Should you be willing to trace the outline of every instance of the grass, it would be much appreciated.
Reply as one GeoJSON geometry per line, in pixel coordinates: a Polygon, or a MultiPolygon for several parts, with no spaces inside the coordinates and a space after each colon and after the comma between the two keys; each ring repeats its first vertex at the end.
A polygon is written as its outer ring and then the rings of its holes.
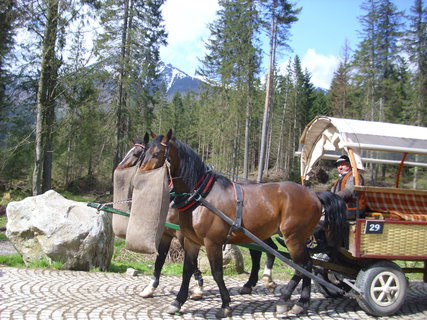
{"type": "MultiPolygon", "coordinates": [[[[7,220],[6,216],[1,216],[0,219],[0,227],[5,227],[7,222],[7,220]]],[[[0,241],[4,241],[8,240],[5,234],[5,231],[0,231],[0,241]]]]}
{"type": "Polygon", "coordinates": [[[72,193],[67,191],[63,191],[62,193],[61,191],[61,195],[67,199],[80,202],[95,202],[96,198],[95,196],[91,195],[84,196],[76,195],[72,193]]]}
{"type": "Polygon", "coordinates": [[[23,268],[21,267],[26,267],[20,254],[11,254],[9,255],[0,255],[0,265],[4,265],[12,267],[23,268]]]}

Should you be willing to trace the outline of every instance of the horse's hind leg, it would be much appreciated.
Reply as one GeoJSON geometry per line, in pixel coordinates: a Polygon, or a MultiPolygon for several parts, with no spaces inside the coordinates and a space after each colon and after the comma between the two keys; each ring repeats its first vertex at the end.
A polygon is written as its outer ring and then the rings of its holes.
{"type": "Polygon", "coordinates": [[[195,300],[199,300],[203,298],[203,279],[202,274],[197,265],[194,272],[194,278],[196,282],[196,287],[194,287],[193,292],[190,298],[190,299],[195,300]]]}
{"type": "MultiPolygon", "coordinates": [[[[276,305],[276,313],[284,313],[290,310],[292,314],[300,314],[305,312],[309,304],[311,291],[311,280],[309,277],[301,275],[301,272],[296,271],[294,275],[289,282],[276,305]],[[296,305],[291,308],[290,298],[296,287],[302,278],[303,280],[302,290],[300,298],[296,304],[296,305]]],[[[288,246],[291,252],[291,257],[293,258],[294,262],[303,267],[307,271],[311,272],[312,268],[312,263],[307,250],[304,242],[303,244],[296,246],[300,249],[296,251],[295,246],[293,252],[297,252],[299,254],[292,254],[292,246],[288,246]]]]}
{"type": "MultiPolygon", "coordinates": [[[[306,312],[307,307],[308,308],[310,300],[311,290],[311,278],[307,277],[308,276],[303,276],[302,288],[300,298],[297,303],[293,306],[290,312],[291,314],[298,315],[306,312]]],[[[306,270],[311,272],[312,268],[311,269],[311,265],[312,267],[311,260],[309,264],[306,268],[306,270]]]]}
{"type": "MultiPolygon", "coordinates": [[[[266,264],[264,270],[264,272],[262,278],[264,281],[264,285],[269,291],[273,292],[277,285],[273,280],[272,277],[272,271],[275,259],[274,255],[268,252],[266,253],[267,257],[266,264]]],[[[273,238],[269,238],[264,241],[264,242],[271,247],[276,250],[278,249],[277,246],[272,239],[273,238]]]]}
{"type": "MultiPolygon", "coordinates": [[[[260,268],[260,263],[262,252],[258,250],[249,249],[250,253],[252,266],[250,276],[248,280],[244,285],[240,291],[240,294],[249,294],[252,292],[252,288],[255,287],[258,281],[258,276],[260,268]]],[[[264,282],[264,286],[270,291],[274,291],[277,285],[272,279],[272,270],[275,259],[275,257],[273,254],[266,252],[267,259],[263,275],[264,282]]],[[[271,238],[269,238],[263,241],[273,249],[277,250],[277,246],[271,238]]]]}
{"type": "Polygon", "coordinates": [[[155,291],[159,284],[160,275],[168,253],[172,239],[172,236],[168,235],[169,234],[164,233],[159,244],[158,253],[156,258],[154,272],[150,284],[145,287],[141,294],[142,297],[145,298],[153,297],[155,291]]]}
{"type": "Polygon", "coordinates": [[[251,271],[248,281],[244,284],[240,291],[240,294],[249,294],[252,292],[252,288],[255,286],[258,281],[258,275],[260,268],[260,263],[262,252],[258,250],[250,249],[249,250],[252,264],[251,271]]]}

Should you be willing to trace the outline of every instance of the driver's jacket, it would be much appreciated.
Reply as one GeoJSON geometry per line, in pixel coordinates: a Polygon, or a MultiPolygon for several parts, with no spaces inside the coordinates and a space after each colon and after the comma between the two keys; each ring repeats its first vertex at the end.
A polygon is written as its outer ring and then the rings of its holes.
{"type": "MultiPolygon", "coordinates": [[[[347,211],[348,219],[354,219],[358,216],[362,217],[366,209],[365,195],[364,192],[359,192],[353,191],[354,181],[353,172],[351,169],[350,171],[338,179],[332,188],[332,193],[337,193],[344,198],[347,206],[347,211]],[[347,184],[348,192],[344,192],[347,184]]],[[[359,174],[360,185],[364,185],[363,177],[359,174]]]]}

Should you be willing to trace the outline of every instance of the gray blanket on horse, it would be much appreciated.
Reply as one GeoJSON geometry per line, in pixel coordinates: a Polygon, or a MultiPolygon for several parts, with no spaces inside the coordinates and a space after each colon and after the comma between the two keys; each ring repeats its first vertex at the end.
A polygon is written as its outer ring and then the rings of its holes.
{"type": "MultiPolygon", "coordinates": [[[[130,213],[131,211],[131,201],[125,201],[132,198],[133,186],[133,179],[136,172],[137,166],[115,171],[114,170],[113,190],[113,207],[119,210],[130,213]]],[[[112,219],[113,231],[116,236],[125,239],[128,226],[129,217],[124,216],[116,214],[114,214],[112,219]]]]}
{"type": "Polygon", "coordinates": [[[168,183],[167,167],[164,166],[157,169],[145,172],[138,172],[134,175],[131,213],[126,234],[126,249],[141,253],[150,254],[157,253],[157,249],[163,234],[170,201],[168,183]]]}

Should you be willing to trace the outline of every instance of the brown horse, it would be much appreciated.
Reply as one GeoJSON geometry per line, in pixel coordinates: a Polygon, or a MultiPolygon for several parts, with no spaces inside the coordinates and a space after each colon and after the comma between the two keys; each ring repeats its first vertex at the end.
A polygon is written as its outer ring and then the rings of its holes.
{"type": "MultiPolygon", "coordinates": [[[[178,140],[172,139],[172,133],[170,129],[166,136],[160,135],[153,140],[139,169],[145,171],[161,167],[168,160],[170,167],[170,177],[173,182],[174,191],[181,195],[174,200],[175,206],[181,208],[179,215],[179,224],[185,237],[184,244],[185,253],[182,284],[178,294],[167,312],[172,314],[178,311],[187,299],[189,282],[195,268],[200,246],[205,246],[214,279],[218,285],[222,301],[221,309],[216,313],[217,317],[226,317],[231,315],[230,296],[223,279],[223,270],[222,247],[224,243],[248,243],[253,241],[240,232],[230,229],[230,225],[204,206],[199,207],[196,213],[192,212],[198,205],[201,197],[230,218],[236,221],[236,211],[235,186],[231,181],[210,171],[197,154],[186,144],[178,140]]],[[[314,191],[292,182],[281,182],[279,183],[247,184],[240,187],[243,191],[243,215],[240,225],[263,241],[279,231],[283,235],[292,260],[310,273],[312,268],[312,263],[305,243],[312,233],[322,214],[322,203],[314,191]]],[[[311,278],[296,271],[276,305],[276,312],[281,313],[289,311],[298,314],[304,312],[310,302],[311,278]],[[301,279],[303,279],[301,295],[296,305],[292,307],[290,303],[290,297],[301,279]]],[[[329,222],[334,222],[329,227],[334,235],[345,229],[345,208],[338,212],[330,212],[328,207],[324,207],[329,222]]]]}
{"type": "MultiPolygon", "coordinates": [[[[158,249],[158,255],[155,260],[153,276],[151,281],[144,289],[141,294],[142,297],[147,298],[152,297],[159,284],[162,269],[171,245],[173,238],[177,238],[184,248],[184,235],[178,230],[169,228],[165,228],[164,232],[160,241],[158,249]]],[[[145,154],[145,152],[149,146],[149,138],[147,133],[143,141],[139,139],[133,139],[133,145],[115,170],[121,170],[130,168],[139,165],[145,154]]],[[[261,251],[250,249],[251,260],[252,264],[250,276],[248,280],[240,290],[241,294],[246,294],[251,293],[252,289],[258,282],[258,274],[260,269],[261,251]]],[[[271,291],[276,287],[276,283],[272,279],[272,269],[275,258],[272,254],[267,254],[267,259],[263,277],[265,287],[271,291]]],[[[197,300],[203,298],[203,280],[201,272],[196,265],[194,273],[194,277],[196,284],[190,299],[197,300]]],[[[178,209],[169,208],[166,222],[178,225],[179,223],[178,209]]],[[[264,242],[277,250],[275,243],[269,238],[264,242]]],[[[153,138],[157,135],[152,134],[153,138]]]]}
{"type": "MultiPolygon", "coordinates": [[[[169,228],[165,228],[164,232],[160,241],[158,250],[158,254],[156,258],[153,276],[150,284],[145,287],[141,294],[142,297],[147,298],[152,297],[157,287],[158,287],[162,269],[166,259],[173,238],[177,238],[182,246],[184,245],[184,238],[181,232],[177,230],[169,228]]],[[[139,165],[144,157],[146,151],[149,146],[149,135],[146,133],[143,140],[137,139],[132,139],[133,145],[131,149],[127,153],[121,162],[117,166],[116,170],[122,170],[131,168],[139,165]]],[[[196,300],[202,298],[203,292],[203,279],[200,271],[196,266],[194,273],[194,277],[196,281],[196,285],[191,298],[196,300]]],[[[178,210],[174,209],[169,209],[166,222],[174,224],[178,224],[178,210]]]]}

